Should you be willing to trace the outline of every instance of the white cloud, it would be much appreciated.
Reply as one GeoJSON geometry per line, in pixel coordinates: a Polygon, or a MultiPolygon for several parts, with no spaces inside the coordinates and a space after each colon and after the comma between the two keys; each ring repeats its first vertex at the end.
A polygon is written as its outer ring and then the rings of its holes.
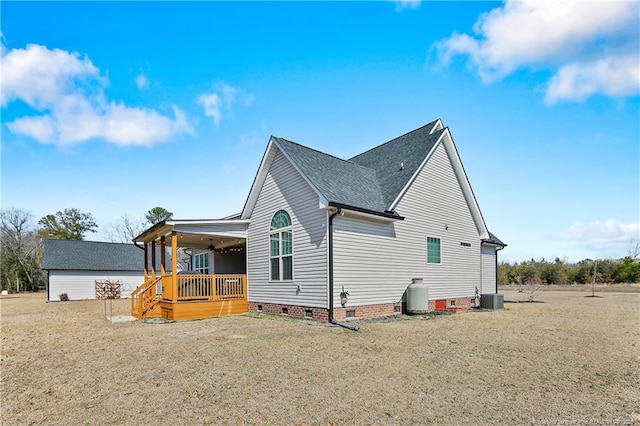
{"type": "Polygon", "coordinates": [[[395,12],[400,12],[406,9],[415,9],[419,8],[421,4],[421,0],[399,0],[395,1],[396,6],[395,10],[397,11],[395,12]]]}
{"type": "Polygon", "coordinates": [[[149,84],[148,79],[145,75],[141,73],[135,79],[135,81],[137,88],[141,90],[147,88],[149,84]]]}
{"type": "Polygon", "coordinates": [[[2,58],[2,96],[0,100],[3,107],[16,100],[23,102],[42,115],[20,117],[6,124],[13,133],[30,137],[40,142],[67,145],[79,143],[93,139],[101,139],[117,145],[152,145],[164,141],[177,134],[193,132],[184,113],[173,105],[173,119],[152,109],[131,107],[106,99],[104,89],[109,82],[101,75],[99,69],[86,57],[82,57],[77,53],[32,44],[23,49],[10,49],[2,58]]]}
{"type": "MultiPolygon", "coordinates": [[[[212,118],[216,127],[219,126],[223,116],[223,110],[227,111],[235,104],[237,96],[240,90],[239,88],[224,83],[220,83],[215,85],[211,93],[205,93],[200,95],[197,100],[197,104],[201,105],[204,109],[205,116],[212,118]]],[[[253,95],[248,95],[245,99],[245,104],[247,104],[246,100],[249,99],[250,104],[253,100],[253,95]]]]}
{"type": "Polygon", "coordinates": [[[212,118],[216,126],[218,126],[221,120],[222,116],[221,110],[222,106],[222,101],[218,94],[214,93],[209,94],[205,94],[201,95],[198,99],[198,104],[203,106],[204,110],[205,116],[212,118]]]}
{"type": "Polygon", "coordinates": [[[638,92],[640,68],[638,62],[638,58],[633,55],[605,58],[593,62],[573,63],[561,67],[549,82],[545,99],[546,103],[554,103],[561,100],[581,101],[594,94],[600,93],[612,97],[620,97],[638,92]]]}
{"type": "Polygon", "coordinates": [[[7,125],[12,132],[18,134],[23,134],[41,142],[53,141],[55,132],[56,124],[50,116],[41,116],[39,117],[23,117],[15,120],[7,125]]]}
{"type": "Polygon", "coordinates": [[[179,133],[191,133],[191,129],[184,113],[175,106],[173,106],[174,119],[163,116],[152,110],[126,107],[125,105],[115,103],[110,105],[104,120],[105,127],[103,130],[106,139],[114,142],[120,145],[152,145],[156,141],[163,140],[168,135],[179,133]]]}
{"type": "Polygon", "coordinates": [[[637,95],[640,91],[639,19],[637,2],[577,1],[556,2],[545,0],[507,0],[504,5],[480,16],[474,27],[475,36],[455,33],[445,40],[434,45],[441,65],[448,65],[453,57],[459,55],[466,56],[470,65],[484,82],[489,83],[502,78],[520,68],[550,69],[554,74],[547,88],[546,101],[551,102],[562,100],[578,101],[597,93],[616,97],[637,95]]]}
{"type": "Polygon", "coordinates": [[[626,255],[631,243],[635,241],[640,241],[640,223],[622,223],[614,219],[610,219],[606,221],[582,222],[575,222],[568,227],[565,236],[568,240],[596,253],[617,257],[622,257],[626,255]]]}

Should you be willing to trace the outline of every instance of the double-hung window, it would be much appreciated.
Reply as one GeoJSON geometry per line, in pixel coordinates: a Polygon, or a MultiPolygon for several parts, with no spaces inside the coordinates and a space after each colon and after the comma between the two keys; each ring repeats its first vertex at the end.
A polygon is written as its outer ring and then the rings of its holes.
{"type": "Polygon", "coordinates": [[[209,274],[209,253],[200,253],[193,256],[194,264],[193,270],[202,274],[209,274]]]}
{"type": "Polygon", "coordinates": [[[433,237],[427,237],[427,263],[434,264],[441,264],[441,239],[433,237]]]}
{"type": "Polygon", "coordinates": [[[270,227],[270,280],[275,281],[289,281],[293,279],[293,261],[292,226],[291,219],[288,213],[284,210],[280,210],[273,216],[270,227]]]}

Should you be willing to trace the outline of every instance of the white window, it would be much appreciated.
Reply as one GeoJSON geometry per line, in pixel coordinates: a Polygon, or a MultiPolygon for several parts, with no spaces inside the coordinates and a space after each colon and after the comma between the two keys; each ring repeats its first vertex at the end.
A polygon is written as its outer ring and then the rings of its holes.
{"type": "Polygon", "coordinates": [[[441,239],[433,237],[427,237],[427,263],[441,264],[441,239]]]}
{"type": "Polygon", "coordinates": [[[202,274],[209,274],[209,259],[210,257],[208,252],[204,252],[206,253],[202,253],[194,255],[194,265],[193,270],[202,274]]]}
{"type": "Polygon", "coordinates": [[[284,210],[280,210],[273,215],[270,227],[270,280],[275,281],[289,281],[293,279],[292,226],[291,219],[288,213],[284,210]]]}

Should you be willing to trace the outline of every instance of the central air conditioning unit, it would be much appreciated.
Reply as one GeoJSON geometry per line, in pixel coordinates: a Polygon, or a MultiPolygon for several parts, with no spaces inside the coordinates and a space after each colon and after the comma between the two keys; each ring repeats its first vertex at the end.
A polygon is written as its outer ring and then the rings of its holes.
{"type": "Polygon", "coordinates": [[[500,310],[504,309],[504,294],[481,294],[480,299],[480,308],[483,309],[496,310],[500,310]]]}

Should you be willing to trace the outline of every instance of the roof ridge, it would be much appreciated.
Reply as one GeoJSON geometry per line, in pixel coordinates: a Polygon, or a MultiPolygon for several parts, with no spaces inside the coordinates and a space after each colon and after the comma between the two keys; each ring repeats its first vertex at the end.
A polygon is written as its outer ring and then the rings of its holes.
{"type": "Polygon", "coordinates": [[[348,160],[345,160],[336,156],[305,145],[289,140],[285,138],[274,136],[277,139],[285,141],[290,143],[316,152],[345,162],[349,162],[352,163],[348,160]]]}
{"type": "MultiPolygon", "coordinates": [[[[432,126],[437,123],[439,119],[437,119],[420,127],[405,133],[390,140],[367,150],[350,158],[349,161],[353,160],[353,159],[370,152],[395,141],[399,139],[407,136],[412,133],[417,132],[431,125],[432,126]]],[[[445,128],[444,126],[443,129],[437,130],[429,135],[434,135],[444,130],[445,128]]]]}
{"type": "Polygon", "coordinates": [[[94,243],[107,244],[128,245],[136,245],[132,243],[126,243],[109,241],[105,241],[83,240],[77,240],[61,238],[45,238],[45,241],[72,241],[75,243],[79,242],[84,243],[94,243]]]}
{"type": "Polygon", "coordinates": [[[349,159],[346,160],[336,156],[302,144],[280,137],[274,136],[275,138],[298,146],[323,155],[340,161],[352,165],[368,170],[375,172],[375,170],[369,167],[367,167],[352,161],[349,159]]]}

